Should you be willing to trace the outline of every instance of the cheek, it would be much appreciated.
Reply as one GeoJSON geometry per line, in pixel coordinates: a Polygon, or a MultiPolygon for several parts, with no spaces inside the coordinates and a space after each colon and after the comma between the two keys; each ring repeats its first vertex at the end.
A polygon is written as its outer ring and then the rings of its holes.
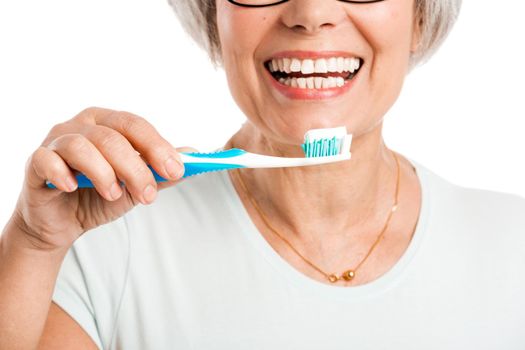
{"type": "Polygon", "coordinates": [[[385,6],[370,7],[369,12],[359,17],[359,28],[371,50],[371,58],[368,68],[368,75],[369,89],[367,94],[372,97],[378,114],[383,115],[395,101],[401,91],[408,69],[411,47],[413,12],[412,1],[400,0],[391,0],[380,3],[385,6]]]}
{"type": "Polygon", "coordinates": [[[368,68],[363,72],[367,86],[363,91],[362,101],[369,101],[363,103],[364,113],[381,119],[391,107],[400,93],[408,68],[412,35],[412,8],[411,1],[401,0],[389,0],[379,3],[382,6],[373,6],[363,9],[352,18],[355,25],[366,43],[368,54],[368,68]]]}
{"type": "Polygon", "coordinates": [[[230,90],[230,92],[236,101],[245,111],[253,109],[253,101],[260,97],[260,79],[258,78],[257,69],[261,70],[263,66],[257,67],[256,65],[258,61],[255,56],[259,46],[263,44],[265,36],[266,38],[270,29],[270,18],[267,10],[250,11],[244,8],[232,6],[225,0],[219,0],[217,5],[217,24],[219,37],[221,45],[222,62],[230,90]]]}
{"type": "Polygon", "coordinates": [[[367,11],[363,11],[354,22],[369,44],[372,51],[374,63],[379,60],[389,60],[388,66],[395,66],[398,64],[408,63],[408,58],[410,54],[410,47],[412,36],[413,6],[411,1],[401,0],[393,0],[383,2],[384,6],[369,7],[367,11]]]}
{"type": "MultiPolygon", "coordinates": [[[[258,45],[261,41],[267,26],[268,20],[265,11],[248,11],[244,8],[234,7],[228,4],[217,7],[217,22],[219,38],[221,43],[222,54],[225,61],[230,60],[238,60],[252,58],[255,51],[258,45]]],[[[219,1],[225,4],[226,0],[219,1]]]]}

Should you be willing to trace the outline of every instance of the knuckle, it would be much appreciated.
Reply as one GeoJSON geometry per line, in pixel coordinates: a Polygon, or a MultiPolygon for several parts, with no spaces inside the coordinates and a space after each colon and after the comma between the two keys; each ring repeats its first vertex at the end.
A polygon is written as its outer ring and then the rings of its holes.
{"type": "Polygon", "coordinates": [[[32,153],[28,159],[28,161],[33,161],[33,162],[43,157],[47,152],[47,151],[44,147],[40,146],[32,153]]]}
{"type": "Polygon", "coordinates": [[[39,158],[40,157],[41,157],[42,150],[40,149],[43,147],[38,147],[27,159],[25,165],[25,171],[27,174],[30,169],[35,167],[35,163],[37,163],[39,158]]]}
{"type": "Polygon", "coordinates": [[[144,164],[140,164],[133,166],[130,170],[130,174],[132,177],[133,181],[137,183],[142,182],[150,182],[153,180],[153,176],[151,172],[148,167],[144,164]]]}
{"type": "Polygon", "coordinates": [[[90,107],[85,108],[74,117],[73,120],[75,120],[86,123],[94,123],[95,117],[96,116],[103,113],[106,113],[111,110],[109,110],[101,107],[94,106],[90,106],[90,107]]]}
{"type": "Polygon", "coordinates": [[[26,170],[30,167],[36,168],[34,166],[38,167],[43,163],[45,163],[45,157],[47,153],[47,150],[43,147],[38,147],[29,157],[27,160],[26,165],[26,170]]]}
{"type": "Polygon", "coordinates": [[[99,142],[100,142],[98,146],[101,148],[108,150],[119,151],[123,149],[126,145],[126,143],[125,139],[122,135],[115,131],[104,131],[104,135],[101,138],[99,142]]]}
{"type": "Polygon", "coordinates": [[[83,135],[74,133],[76,134],[70,134],[64,135],[63,140],[63,141],[70,152],[83,154],[89,151],[89,142],[83,135]]]}
{"type": "Polygon", "coordinates": [[[66,129],[67,131],[67,127],[66,123],[58,123],[51,127],[46,137],[42,143],[41,145],[48,145],[54,139],[65,132],[66,129]]]}
{"type": "Polygon", "coordinates": [[[59,160],[54,158],[50,156],[50,151],[43,147],[38,147],[28,159],[26,163],[26,173],[31,170],[35,172],[38,176],[44,176],[48,178],[56,177],[62,173],[63,169],[62,165],[59,160]]]}
{"type": "Polygon", "coordinates": [[[85,108],[77,115],[91,115],[95,114],[101,110],[101,108],[94,106],[90,106],[85,108]]]}
{"type": "Polygon", "coordinates": [[[57,135],[61,133],[64,128],[64,124],[66,124],[62,122],[62,123],[55,124],[50,130],[49,133],[49,135],[57,135]]]}
{"type": "Polygon", "coordinates": [[[143,117],[137,116],[131,113],[127,112],[119,112],[119,122],[122,129],[127,133],[132,133],[135,131],[144,131],[144,128],[150,124],[143,117]]]}
{"type": "Polygon", "coordinates": [[[152,142],[150,147],[146,150],[144,152],[145,157],[151,161],[155,162],[159,162],[163,163],[166,160],[171,157],[177,157],[177,152],[174,152],[173,149],[159,142],[159,143],[152,142]]]}
{"type": "Polygon", "coordinates": [[[84,108],[81,113],[91,113],[97,110],[98,107],[94,106],[90,106],[85,108],[84,108]]]}

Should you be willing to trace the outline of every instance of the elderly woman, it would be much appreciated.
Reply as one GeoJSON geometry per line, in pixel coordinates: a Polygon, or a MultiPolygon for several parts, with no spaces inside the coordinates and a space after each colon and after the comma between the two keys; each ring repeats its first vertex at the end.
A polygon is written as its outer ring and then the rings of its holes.
{"type": "Polygon", "coordinates": [[[448,182],[420,164],[387,148],[381,135],[383,117],[396,100],[408,71],[435,51],[454,23],[462,0],[388,0],[382,1],[290,0],[173,0],[174,9],[190,34],[206,49],[215,64],[224,67],[232,95],[248,120],[221,148],[239,148],[262,154],[300,158],[303,136],[308,129],[344,126],[353,135],[352,160],[308,167],[231,170],[184,178],[179,153],[188,149],[174,148],[144,119],[130,113],[90,107],[70,120],[55,126],[27,162],[25,182],[14,212],[0,239],[0,349],[336,349],[525,349],[525,219],[525,199],[514,195],[461,187],[448,182]],[[73,168],[86,174],[94,182],[95,189],[78,189],[73,168]],[[157,185],[147,164],[170,181],[157,185]],[[57,185],[57,189],[46,188],[46,179],[57,185]]]}

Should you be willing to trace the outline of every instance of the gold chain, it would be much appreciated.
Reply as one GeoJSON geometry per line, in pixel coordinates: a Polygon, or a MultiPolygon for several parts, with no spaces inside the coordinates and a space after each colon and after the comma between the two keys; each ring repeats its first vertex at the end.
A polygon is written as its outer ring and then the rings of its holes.
{"type": "Polygon", "coordinates": [[[395,159],[397,167],[397,176],[394,203],[389,213],[385,224],[382,230],[364,258],[361,261],[355,268],[344,271],[341,275],[337,276],[335,273],[330,274],[325,272],[306,258],[298,251],[293,246],[287,239],[280,234],[278,232],[270,223],[257,204],[248,190],[242,178],[240,170],[237,168],[237,173],[242,187],[253,205],[267,226],[295,252],[300,257],[309,265],[327,278],[332,284],[342,279],[346,281],[351,281],[355,276],[356,272],[364,262],[370,255],[373,250],[378,244],[387,228],[392,215],[397,210],[400,175],[400,168],[398,159],[395,152],[391,151],[395,159]]]}

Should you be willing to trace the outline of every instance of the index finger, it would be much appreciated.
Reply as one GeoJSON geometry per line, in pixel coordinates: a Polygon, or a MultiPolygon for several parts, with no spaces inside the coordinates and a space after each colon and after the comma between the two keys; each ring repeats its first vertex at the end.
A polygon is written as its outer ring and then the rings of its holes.
{"type": "Polygon", "coordinates": [[[114,129],[123,135],[132,145],[163,177],[175,179],[179,178],[180,170],[184,166],[178,153],[174,147],[158,133],[158,131],[144,118],[128,112],[122,111],[113,111],[109,113],[103,113],[94,115],[95,123],[101,125],[114,129]]]}

